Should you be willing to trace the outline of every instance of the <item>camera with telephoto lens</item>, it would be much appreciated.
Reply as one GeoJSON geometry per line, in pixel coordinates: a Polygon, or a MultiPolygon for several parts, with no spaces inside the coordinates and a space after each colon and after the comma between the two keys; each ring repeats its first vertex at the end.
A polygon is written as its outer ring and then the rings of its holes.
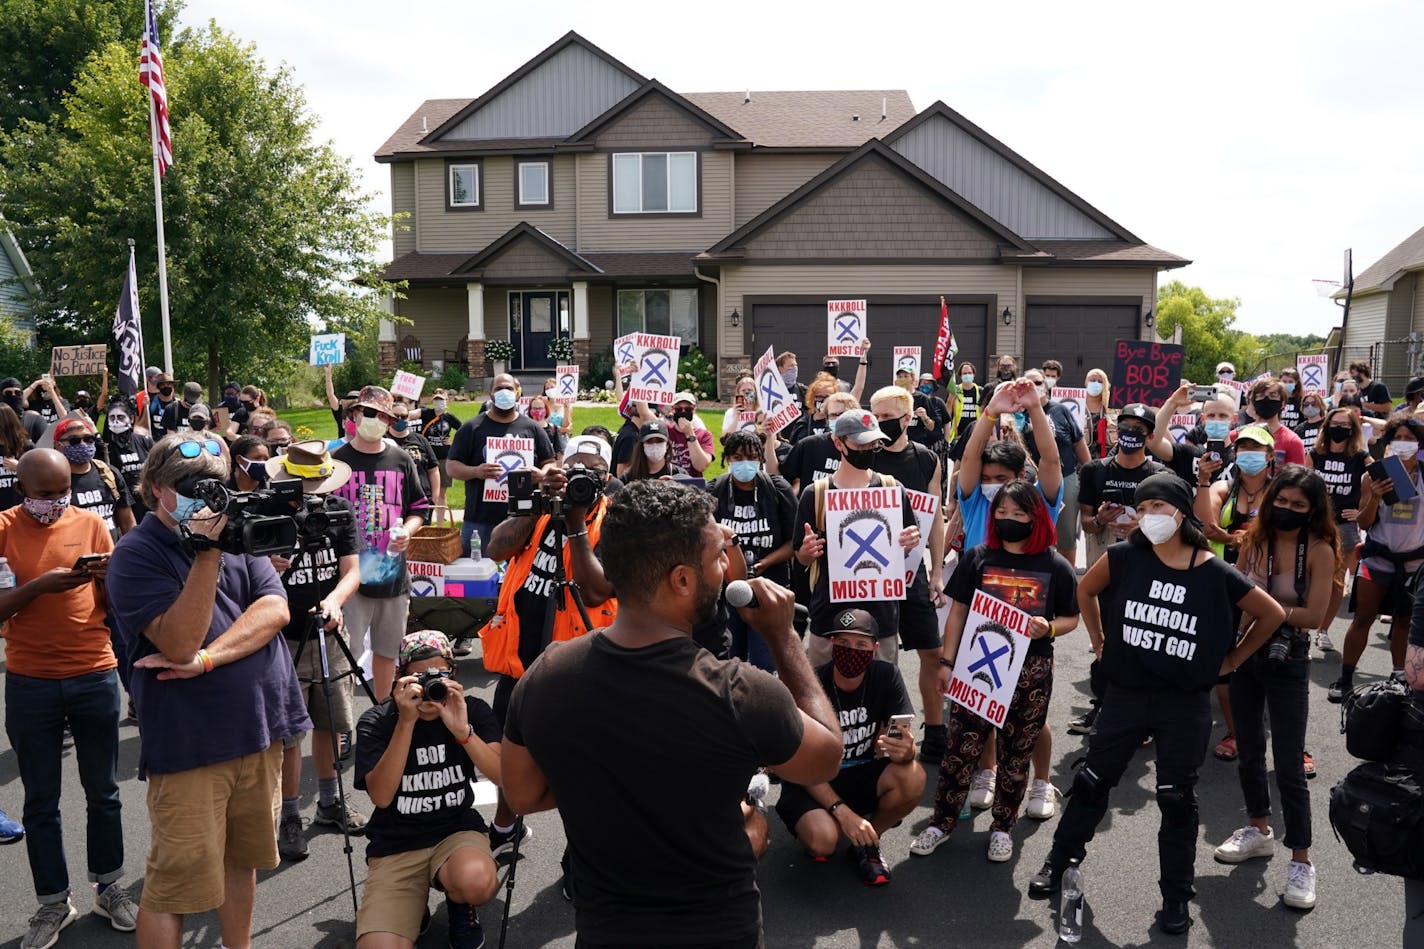
{"type": "Polygon", "coordinates": [[[191,496],[201,500],[210,512],[228,517],[223,530],[212,544],[225,552],[255,556],[289,556],[300,547],[306,549],[318,547],[332,531],[349,526],[353,519],[352,511],[325,495],[305,495],[300,480],[275,482],[271,487],[245,492],[231,490],[218,479],[205,479],[192,486],[191,496]]]}
{"type": "Polygon", "coordinates": [[[428,670],[416,676],[416,684],[421,688],[423,701],[441,704],[445,702],[449,694],[449,687],[445,680],[449,674],[439,670],[428,670]]]}
{"type": "Polygon", "coordinates": [[[574,465],[565,469],[566,483],[562,497],[550,495],[534,483],[532,471],[524,470],[511,471],[507,478],[509,516],[561,515],[564,507],[590,508],[602,494],[607,479],[603,473],[582,465],[574,465]]]}
{"type": "Polygon", "coordinates": [[[1266,660],[1273,664],[1280,664],[1286,662],[1290,657],[1297,633],[1294,627],[1283,624],[1276,631],[1268,642],[1265,651],[1266,660]]]}

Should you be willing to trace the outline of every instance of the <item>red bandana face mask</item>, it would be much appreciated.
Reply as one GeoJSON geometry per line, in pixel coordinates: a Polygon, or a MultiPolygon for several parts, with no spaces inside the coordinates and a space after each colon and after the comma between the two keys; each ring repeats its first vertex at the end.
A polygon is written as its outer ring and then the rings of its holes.
{"type": "Polygon", "coordinates": [[[875,649],[863,650],[839,644],[832,644],[832,659],[835,671],[847,679],[854,679],[864,675],[875,656],[875,649]]]}

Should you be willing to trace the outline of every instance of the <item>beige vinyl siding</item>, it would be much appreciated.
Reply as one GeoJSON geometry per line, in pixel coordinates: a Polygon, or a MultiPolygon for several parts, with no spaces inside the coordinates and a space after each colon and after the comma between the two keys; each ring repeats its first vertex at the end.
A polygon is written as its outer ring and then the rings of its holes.
{"type": "Polygon", "coordinates": [[[484,327],[487,340],[509,340],[509,321],[508,288],[488,288],[484,288],[484,327]]]}
{"type": "Polygon", "coordinates": [[[1411,323],[1411,330],[1418,332],[1424,332],[1424,288],[1417,285],[1413,298],[1413,303],[1411,323]]]}
{"type": "Polygon", "coordinates": [[[398,257],[416,250],[416,235],[417,219],[415,213],[416,205],[414,164],[409,162],[397,162],[390,165],[391,179],[391,204],[393,216],[406,215],[393,220],[393,255],[398,257]]]}
{"type": "Polygon", "coordinates": [[[791,154],[742,154],[735,157],[735,228],[741,226],[827,168],[841,156],[824,154],[799,155],[791,154]]]}
{"type": "MultiPolygon", "coordinates": [[[[700,191],[700,216],[623,215],[615,218],[610,215],[610,154],[605,152],[577,154],[579,201],[579,251],[632,250],[706,249],[735,228],[732,219],[732,155],[727,152],[701,151],[699,155],[700,191]]],[[[638,150],[655,151],[664,148],[648,146],[638,150]]]]}
{"type": "Polygon", "coordinates": [[[1378,342],[1385,339],[1386,316],[1389,293],[1381,292],[1352,299],[1344,347],[1361,352],[1378,342]]]}
{"type": "Polygon", "coordinates": [[[588,290],[590,353],[595,354],[609,348],[614,337],[615,289],[607,286],[590,286],[588,290]]]}
{"type": "Polygon", "coordinates": [[[1074,269],[1061,269],[1024,267],[1023,290],[1025,296],[1139,296],[1146,304],[1155,300],[1155,271],[1147,268],[1118,270],[1094,268],[1074,269]]]}
{"type": "Polygon", "coordinates": [[[481,191],[483,210],[446,210],[446,162],[442,159],[423,159],[415,162],[418,249],[424,253],[478,251],[522,221],[532,224],[567,246],[574,240],[574,218],[575,214],[574,155],[552,156],[551,174],[554,203],[552,208],[515,209],[514,156],[483,157],[481,191]]]}
{"type": "Polygon", "coordinates": [[[446,359],[445,350],[455,351],[459,340],[468,334],[468,304],[466,288],[415,288],[409,289],[407,299],[395,300],[396,315],[412,322],[397,324],[396,329],[397,340],[402,340],[408,335],[414,335],[421,343],[426,366],[433,359],[446,359]]]}

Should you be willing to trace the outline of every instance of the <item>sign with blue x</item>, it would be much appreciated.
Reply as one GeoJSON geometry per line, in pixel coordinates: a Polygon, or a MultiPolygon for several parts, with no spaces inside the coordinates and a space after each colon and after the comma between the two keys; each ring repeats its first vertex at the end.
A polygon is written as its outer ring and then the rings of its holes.
{"type": "Polygon", "coordinates": [[[556,367],[555,373],[556,383],[554,396],[557,402],[567,404],[574,402],[578,398],[580,369],[578,365],[561,365],[556,367]]]}
{"type": "Polygon", "coordinates": [[[680,337],[638,333],[634,337],[634,356],[637,366],[630,378],[629,391],[631,400],[657,404],[671,404],[673,395],[678,391],[678,371],[679,357],[682,341],[680,337]]]}
{"type": "Polygon", "coordinates": [[[758,408],[764,413],[764,423],[768,434],[775,435],[800,416],[801,412],[789,391],[780,370],[776,365],[774,349],[770,346],[756,362],[753,374],[757,387],[758,408]]]}
{"type": "Polygon", "coordinates": [[[830,300],[827,305],[828,317],[828,354],[837,357],[858,357],[861,352],[861,344],[866,338],[866,300],[830,300]]]}
{"type": "Polygon", "coordinates": [[[498,466],[499,470],[495,476],[483,479],[482,499],[487,502],[508,502],[508,476],[511,471],[533,467],[535,462],[534,454],[535,448],[534,439],[529,437],[490,437],[485,440],[484,457],[486,462],[498,466]]]}
{"type": "MultiPolygon", "coordinates": [[[[894,486],[860,489],[831,489],[826,492],[825,505],[826,561],[822,568],[828,570],[830,601],[834,603],[902,600],[906,596],[905,551],[900,540],[906,531],[907,502],[902,487],[894,486]]],[[[875,477],[871,483],[879,485],[879,478],[875,477]]]]}
{"type": "Polygon", "coordinates": [[[950,700],[978,715],[997,727],[1002,727],[1013,700],[1030,642],[1031,617],[1028,613],[980,590],[975,590],[962,632],[949,689],[950,700]]]}

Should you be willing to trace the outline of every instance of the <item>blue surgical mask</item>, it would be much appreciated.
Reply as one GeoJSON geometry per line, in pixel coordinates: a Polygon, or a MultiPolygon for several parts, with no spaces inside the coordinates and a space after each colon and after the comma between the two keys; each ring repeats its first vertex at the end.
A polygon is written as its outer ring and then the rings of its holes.
{"type": "Polygon", "coordinates": [[[496,407],[502,411],[507,411],[514,408],[518,402],[517,396],[513,390],[505,389],[500,389],[493,392],[493,401],[496,407]]]}
{"type": "Polygon", "coordinates": [[[1227,421],[1219,420],[1203,421],[1203,426],[1208,440],[1221,441],[1225,440],[1230,433],[1231,423],[1227,421]]]}
{"type": "Polygon", "coordinates": [[[918,387],[918,391],[925,395],[929,395],[933,393],[934,388],[933,384],[927,383],[918,387]]]}
{"type": "Polygon", "coordinates": [[[1264,471],[1267,466],[1268,460],[1267,453],[1260,451],[1238,451],[1235,460],[1236,467],[1244,473],[1253,475],[1264,471]]]}
{"type": "Polygon", "coordinates": [[[976,377],[974,373],[966,373],[961,376],[961,383],[965,385],[973,385],[976,377]]]}
{"type": "Polygon", "coordinates": [[[1294,382],[1286,382],[1282,384],[1288,394],[1293,394],[1296,390],[1297,386],[1294,382]]]}
{"type": "Polygon", "coordinates": [[[749,483],[754,479],[760,468],[760,462],[753,460],[740,460],[731,462],[728,467],[735,481],[742,483],[749,483]]]}
{"type": "Polygon", "coordinates": [[[1085,388],[1088,395],[1095,397],[1101,396],[1104,387],[1102,382],[1097,380],[1089,380],[1086,384],[1085,388]]]}
{"type": "Polygon", "coordinates": [[[176,503],[175,508],[170,514],[180,525],[185,524],[194,517],[198,510],[204,508],[204,503],[201,499],[189,497],[176,493],[176,503]]]}

